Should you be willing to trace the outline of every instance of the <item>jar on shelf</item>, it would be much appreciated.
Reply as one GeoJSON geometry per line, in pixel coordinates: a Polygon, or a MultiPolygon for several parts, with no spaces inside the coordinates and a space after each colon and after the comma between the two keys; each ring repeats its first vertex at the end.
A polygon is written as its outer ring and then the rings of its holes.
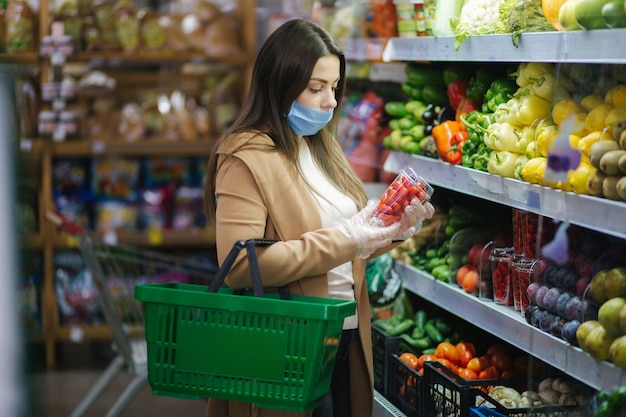
{"type": "Polygon", "coordinates": [[[542,247],[553,239],[556,231],[555,223],[547,217],[534,213],[518,209],[514,209],[513,214],[513,232],[515,253],[523,255],[530,258],[540,257],[542,247]]]}
{"type": "Polygon", "coordinates": [[[489,258],[491,264],[493,295],[494,302],[501,305],[508,306],[513,306],[513,293],[511,271],[512,273],[512,262],[514,253],[514,249],[511,247],[506,248],[496,247],[491,250],[489,258]]]}
{"type": "Polygon", "coordinates": [[[416,32],[416,36],[426,36],[426,16],[424,6],[424,0],[413,0],[414,5],[414,9],[416,32]]]}
{"type": "Polygon", "coordinates": [[[8,53],[29,52],[34,52],[35,43],[34,40],[35,17],[29,4],[24,0],[12,0],[8,2],[5,14],[5,23],[6,49],[8,53]]]}
{"type": "Polygon", "coordinates": [[[127,0],[119,0],[113,9],[115,20],[115,32],[117,40],[124,52],[133,52],[138,50],[140,46],[140,39],[139,24],[137,18],[137,14],[135,9],[131,2],[127,0]]]}
{"type": "Polygon", "coordinates": [[[415,18],[415,11],[414,4],[408,0],[395,0],[394,3],[396,7],[398,36],[401,37],[417,37],[417,28],[415,18]]]}
{"type": "Polygon", "coordinates": [[[526,293],[528,287],[532,281],[532,270],[535,260],[527,257],[515,254],[513,259],[511,276],[513,285],[514,306],[515,310],[519,312],[523,315],[529,304],[529,300],[526,293]]]}

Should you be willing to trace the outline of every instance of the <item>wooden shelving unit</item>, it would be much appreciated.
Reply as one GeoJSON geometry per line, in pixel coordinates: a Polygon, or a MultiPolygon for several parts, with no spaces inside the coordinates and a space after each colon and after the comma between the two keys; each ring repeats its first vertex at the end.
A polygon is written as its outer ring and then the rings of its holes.
{"type": "MultiPolygon", "coordinates": [[[[57,158],[156,157],[209,157],[214,138],[192,141],[141,140],[131,143],[113,137],[106,140],[74,139],[58,142],[48,138],[22,138],[19,148],[20,157],[37,166],[36,174],[40,186],[38,203],[39,231],[31,235],[23,236],[20,244],[23,249],[41,253],[44,274],[40,292],[42,324],[40,333],[31,332],[27,336],[29,342],[42,343],[45,347],[45,362],[48,369],[55,368],[56,351],[58,343],[111,339],[111,332],[106,325],[73,327],[61,325],[55,289],[54,256],[57,250],[76,248],[76,242],[68,235],[57,231],[54,225],[44,220],[43,212],[54,208],[52,178],[53,159],[57,158]]],[[[130,82],[149,89],[150,84],[162,86],[169,82],[176,83],[180,81],[176,75],[182,68],[193,64],[208,73],[229,71],[237,74],[237,81],[242,94],[247,91],[257,44],[255,0],[235,0],[233,13],[238,25],[241,53],[222,56],[211,56],[196,52],[175,53],[171,52],[143,52],[132,54],[113,52],[77,52],[66,59],[67,68],[87,67],[105,72],[110,71],[130,82]],[[166,67],[167,71],[143,72],[139,74],[136,67],[156,68],[166,67]]],[[[161,249],[179,249],[210,248],[215,242],[214,230],[208,229],[195,230],[153,232],[120,232],[116,239],[123,244],[161,249]]],[[[40,56],[38,52],[15,55],[0,55],[0,64],[34,67],[41,83],[50,81],[54,68],[49,57],[40,56]]],[[[48,0],[42,0],[39,5],[38,18],[39,40],[50,34],[51,22],[51,5],[48,0]]]]}

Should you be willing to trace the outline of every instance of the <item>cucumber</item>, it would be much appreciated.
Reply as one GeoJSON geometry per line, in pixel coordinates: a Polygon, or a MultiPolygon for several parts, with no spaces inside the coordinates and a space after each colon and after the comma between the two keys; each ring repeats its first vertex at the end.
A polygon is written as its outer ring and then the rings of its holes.
{"type": "Polygon", "coordinates": [[[444,339],[441,333],[437,328],[433,322],[429,322],[425,324],[424,329],[427,335],[434,344],[438,344],[441,343],[444,339]]]}
{"type": "Polygon", "coordinates": [[[415,313],[414,320],[416,328],[422,329],[423,330],[425,325],[427,321],[427,314],[425,310],[419,310],[415,313]]]}

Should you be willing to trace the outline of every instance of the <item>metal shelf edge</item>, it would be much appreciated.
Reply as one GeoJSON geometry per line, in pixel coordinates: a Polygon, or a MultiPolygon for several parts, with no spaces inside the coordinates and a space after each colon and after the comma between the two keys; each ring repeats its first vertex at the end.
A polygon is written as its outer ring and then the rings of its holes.
{"type": "Polygon", "coordinates": [[[626,209],[626,203],[549,188],[468,168],[445,163],[439,160],[400,152],[392,151],[385,162],[384,169],[389,172],[397,172],[408,165],[412,166],[425,180],[432,184],[515,208],[521,209],[602,232],[620,238],[626,239],[626,224],[623,220],[626,209]]]}
{"type": "Polygon", "coordinates": [[[626,36],[626,29],[617,29],[585,30],[561,32],[544,32],[522,33],[517,47],[512,43],[511,34],[471,36],[456,51],[454,45],[455,37],[438,37],[392,38],[387,41],[382,57],[384,62],[426,60],[432,61],[505,62],[553,62],[598,63],[626,63],[626,51],[623,47],[623,40],[626,36]],[[606,56],[606,51],[612,51],[611,56],[606,56]]]}
{"type": "Polygon", "coordinates": [[[540,330],[527,323],[520,314],[510,307],[499,306],[492,302],[486,302],[465,293],[460,289],[453,286],[436,280],[429,274],[397,261],[396,266],[406,289],[464,319],[470,314],[474,325],[500,338],[598,390],[610,392],[617,387],[626,384],[626,373],[608,362],[596,360],[579,348],[575,347],[564,341],[540,330]]]}

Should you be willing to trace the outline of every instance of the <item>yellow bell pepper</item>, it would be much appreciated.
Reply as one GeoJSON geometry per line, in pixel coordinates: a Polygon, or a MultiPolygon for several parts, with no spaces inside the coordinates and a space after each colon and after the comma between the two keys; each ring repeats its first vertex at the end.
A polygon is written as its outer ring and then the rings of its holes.
{"type": "Polygon", "coordinates": [[[516,118],[519,124],[524,125],[530,125],[550,116],[550,102],[538,96],[531,94],[523,96],[519,99],[519,106],[516,111],[516,118]]]}
{"type": "Polygon", "coordinates": [[[508,151],[493,151],[490,156],[487,168],[489,173],[502,176],[508,178],[515,178],[516,161],[521,154],[508,151]]]}
{"type": "Polygon", "coordinates": [[[520,87],[525,87],[530,85],[532,81],[530,80],[533,78],[539,78],[543,75],[548,73],[553,74],[554,72],[554,65],[550,63],[531,62],[529,63],[519,63],[518,68],[516,79],[516,84],[520,87]]]}

